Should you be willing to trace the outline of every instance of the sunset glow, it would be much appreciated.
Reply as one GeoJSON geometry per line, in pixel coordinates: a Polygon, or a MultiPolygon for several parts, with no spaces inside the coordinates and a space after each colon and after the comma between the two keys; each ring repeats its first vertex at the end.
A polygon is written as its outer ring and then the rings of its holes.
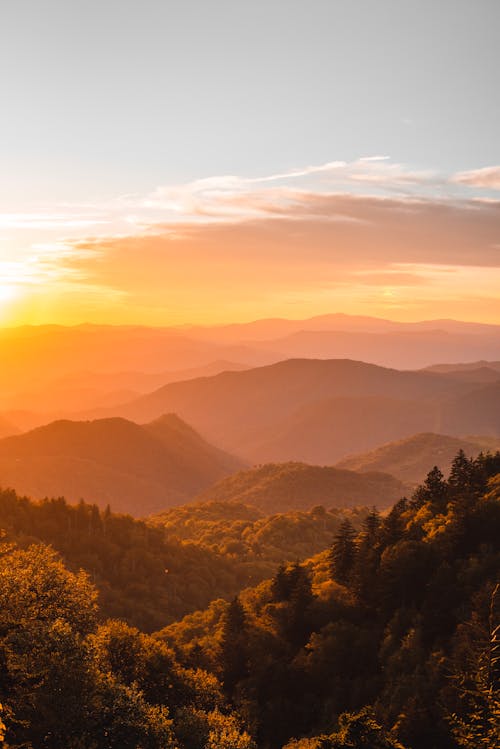
{"type": "Polygon", "coordinates": [[[500,0],[5,0],[0,3],[0,629],[0,747],[37,749],[494,749],[500,731],[500,0]]]}
{"type": "Polygon", "coordinates": [[[95,322],[160,325],[231,322],[270,316],[305,317],[333,311],[413,320],[447,316],[500,323],[500,169],[497,149],[498,105],[487,92],[495,90],[495,24],[463,2],[455,34],[449,34],[448,2],[432,9],[432,25],[414,2],[396,7],[391,1],[365,8],[362,29],[354,7],[319,1],[312,15],[299,2],[289,5],[285,35],[279,1],[266,8],[239,8],[222,0],[212,12],[192,2],[171,12],[150,0],[143,18],[135,2],[123,12],[119,35],[114,14],[93,4],[75,15],[64,4],[50,0],[47,38],[35,30],[42,20],[33,2],[33,25],[24,29],[14,5],[9,7],[1,45],[7,59],[28,44],[31,48],[4,82],[4,100],[10,103],[0,147],[5,150],[0,197],[0,297],[4,325],[95,322]],[[156,20],[140,40],[135,37],[145,18],[156,20]],[[332,45],[329,28],[344,29],[332,45]],[[259,56],[251,40],[259,27],[259,56]],[[62,35],[65,25],[79,32],[62,35]],[[93,40],[89,59],[86,39],[93,40]]]}

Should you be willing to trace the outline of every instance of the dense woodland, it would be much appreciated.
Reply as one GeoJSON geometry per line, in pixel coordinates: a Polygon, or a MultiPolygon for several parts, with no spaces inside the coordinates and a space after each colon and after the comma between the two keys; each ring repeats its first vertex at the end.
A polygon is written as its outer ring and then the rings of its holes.
{"type": "MultiPolygon", "coordinates": [[[[191,560],[195,566],[213,558],[232,564],[249,551],[244,545],[228,549],[231,523],[242,523],[253,539],[262,521],[251,508],[234,508],[235,516],[217,524],[217,507],[197,508],[191,531],[182,508],[177,519],[163,516],[160,527],[101,512],[86,504],[71,508],[61,500],[36,505],[9,492],[2,493],[1,527],[7,526],[0,555],[0,696],[7,746],[38,749],[145,748],[216,749],[324,749],[357,748],[450,749],[497,746],[500,724],[500,595],[497,582],[500,565],[500,453],[472,459],[459,452],[447,480],[435,468],[409,499],[400,499],[388,513],[369,512],[340,516],[325,549],[304,562],[285,562],[266,580],[227,601],[218,598],[204,611],[197,611],[153,634],[145,634],[122,621],[104,619],[97,597],[103,598],[103,571],[113,558],[123,564],[122,576],[113,582],[118,593],[142,556],[120,556],[118,536],[141,537],[143,560],[170,547],[170,565],[185,550],[207,556],[191,560]],[[29,544],[36,538],[53,544],[63,555],[40,543],[29,544]],[[214,533],[209,533],[210,512],[215,516],[214,533]],[[79,549],[71,559],[69,548],[79,549]]],[[[129,589],[120,602],[132,622],[137,593],[129,589]]],[[[300,515],[310,524],[330,514],[321,508],[300,515]]],[[[142,583],[152,572],[142,569],[142,583]]]]}
{"type": "Polygon", "coordinates": [[[348,517],[358,526],[367,510],[326,510],[320,506],[308,512],[293,512],[266,517],[254,507],[230,503],[209,503],[175,508],[146,522],[124,515],[119,515],[82,501],[76,506],[69,505],[63,498],[34,502],[9,490],[0,491],[0,525],[9,540],[24,548],[35,542],[49,544],[59,552],[70,570],[85,569],[98,590],[101,616],[120,618],[144,631],[152,632],[194,610],[206,607],[213,599],[234,597],[241,589],[271,576],[279,563],[304,559],[325,548],[332,540],[343,518],[348,517]]]}

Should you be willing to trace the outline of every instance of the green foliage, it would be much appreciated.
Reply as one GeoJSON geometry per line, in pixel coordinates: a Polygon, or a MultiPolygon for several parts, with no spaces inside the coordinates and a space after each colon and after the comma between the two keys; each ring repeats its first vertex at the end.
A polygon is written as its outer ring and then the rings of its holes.
{"type": "MultiPolygon", "coordinates": [[[[479,704],[463,696],[464,683],[451,676],[455,673],[466,673],[470,690],[479,688],[482,664],[488,662],[490,675],[496,674],[495,646],[486,636],[475,645],[463,635],[472,621],[489,633],[490,610],[484,604],[495,585],[500,565],[500,481],[498,456],[480,456],[473,462],[458,456],[451,481],[446,481],[435,469],[410,500],[401,500],[384,517],[373,511],[367,515],[355,539],[348,535],[355,548],[355,560],[341,585],[332,576],[338,568],[332,562],[332,550],[318,555],[305,564],[281,565],[272,580],[239,594],[245,610],[247,670],[234,685],[230,697],[255,731],[260,747],[278,749],[294,736],[303,737],[289,747],[388,747],[409,746],[413,749],[455,749],[459,746],[493,746],[497,722],[498,688],[490,678],[487,701],[484,690],[479,704]],[[477,723],[478,704],[482,705],[482,722],[477,723]],[[373,712],[363,710],[372,704],[373,712]]],[[[217,655],[226,608],[218,601],[205,612],[198,612],[165,629],[160,636],[172,644],[187,662],[194,657],[217,672],[221,665],[217,655]]]]}
{"type": "Polygon", "coordinates": [[[177,733],[181,741],[182,745],[186,749],[256,749],[255,743],[247,732],[241,728],[241,722],[234,715],[223,713],[218,709],[208,712],[197,710],[186,710],[180,711],[178,720],[179,724],[177,733]]]}
{"type": "Polygon", "coordinates": [[[174,653],[160,640],[118,621],[97,625],[96,592],[85,573],[69,572],[52,549],[39,545],[23,550],[4,543],[0,557],[0,698],[4,707],[7,727],[0,721],[0,743],[6,738],[11,749],[184,749],[177,739],[186,722],[200,716],[208,726],[200,749],[214,748],[220,738],[220,745],[237,749],[253,749],[252,741],[225,704],[220,685],[213,676],[200,670],[186,668],[178,662],[174,653]]]}
{"type": "Polygon", "coordinates": [[[456,711],[448,715],[454,737],[460,747],[493,747],[500,736],[500,681],[499,677],[500,609],[500,584],[497,584],[491,593],[490,602],[490,615],[487,623],[474,612],[468,622],[458,627],[454,639],[454,647],[452,653],[452,671],[451,675],[459,701],[456,711]]]}
{"type": "MultiPolygon", "coordinates": [[[[358,533],[323,508],[269,519],[254,516],[252,508],[238,506],[225,522],[222,507],[195,505],[191,530],[187,511],[167,521],[194,538],[165,539],[163,530],[83,504],[71,509],[62,501],[34,504],[7,492],[0,493],[0,507],[11,539],[0,547],[0,701],[4,707],[0,730],[14,749],[281,749],[434,749],[494,747],[499,731],[499,680],[500,456],[481,455],[474,460],[458,455],[448,482],[435,469],[410,500],[401,500],[383,517],[375,510],[363,515],[358,533]],[[123,563],[134,581],[168,563],[183,585],[213,571],[188,568],[212,559],[238,568],[256,552],[246,539],[266,528],[276,540],[273,549],[293,538],[289,525],[329,535],[323,551],[306,562],[267,560],[275,576],[241,592],[230,603],[220,598],[152,636],[123,621],[104,620],[97,607],[97,591],[88,573],[78,571],[75,560],[92,550],[94,565],[123,563]],[[38,533],[53,536],[64,546],[63,527],[75,541],[70,571],[52,548],[27,543],[38,533]],[[345,549],[354,561],[345,564],[342,580],[338,576],[345,549]],[[213,542],[226,546],[225,552],[208,548],[212,522],[213,542]],[[230,536],[237,546],[228,549],[230,536]]],[[[121,599],[124,606],[134,607],[134,587],[121,599]]],[[[127,575],[115,578],[117,595],[126,584],[127,575]]],[[[96,581],[100,576],[86,563],[96,581]]],[[[265,560],[266,544],[259,551],[265,560]]]]}
{"type": "MultiPolygon", "coordinates": [[[[144,522],[81,502],[76,506],[68,505],[63,498],[34,502],[10,490],[0,491],[0,528],[5,528],[9,537],[22,547],[37,540],[50,544],[59,552],[72,570],[86,569],[99,591],[99,606],[103,616],[123,619],[145,631],[158,629],[192,611],[206,607],[213,600],[220,597],[230,600],[243,588],[271,576],[280,562],[306,558],[329,544],[343,516],[342,511],[297,513],[264,518],[256,508],[227,504],[193,505],[174,509],[155,519],[154,523],[144,522]]],[[[354,524],[360,523],[365,511],[347,511],[354,524]]]]}
{"type": "Polygon", "coordinates": [[[188,505],[172,509],[151,518],[151,522],[164,528],[168,539],[193,542],[251,569],[254,577],[272,576],[278,564],[306,558],[326,548],[330,544],[344,517],[358,528],[366,514],[366,509],[341,510],[337,509],[326,510],[321,504],[308,511],[293,511],[265,516],[257,508],[234,502],[215,501],[188,505]]]}
{"type": "Polygon", "coordinates": [[[3,709],[3,707],[0,703],[0,745],[4,745],[6,727],[5,724],[2,719],[3,709]]]}

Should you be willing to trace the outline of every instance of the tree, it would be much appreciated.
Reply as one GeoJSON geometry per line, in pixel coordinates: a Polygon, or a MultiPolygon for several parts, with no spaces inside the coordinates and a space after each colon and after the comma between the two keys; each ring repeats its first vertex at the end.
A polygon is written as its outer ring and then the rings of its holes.
{"type": "Polygon", "coordinates": [[[376,598],[377,588],[377,573],[380,557],[379,531],[381,525],[380,514],[374,507],[364,520],[358,544],[355,563],[352,574],[352,585],[359,599],[368,604],[376,598]]]}
{"type": "Polygon", "coordinates": [[[305,741],[292,741],[282,749],[405,749],[401,744],[379,725],[375,718],[373,711],[367,707],[356,713],[343,713],[339,719],[339,729],[336,733],[321,736],[305,741]]]}
{"type": "Polygon", "coordinates": [[[350,521],[346,518],[342,522],[336,535],[332,546],[329,553],[330,572],[333,579],[337,582],[343,585],[347,585],[349,581],[356,554],[356,546],[355,541],[356,533],[350,521]]]}
{"type": "Polygon", "coordinates": [[[228,606],[223,621],[220,645],[220,656],[222,672],[222,682],[227,693],[232,696],[238,683],[248,675],[246,629],[246,617],[244,609],[238,597],[235,597],[228,606]]]}
{"type": "Polygon", "coordinates": [[[422,507],[425,503],[430,503],[435,510],[441,512],[445,510],[449,492],[447,483],[444,479],[444,475],[438,467],[434,466],[428,473],[423,485],[417,488],[412,497],[412,506],[418,508],[422,507]]]}
{"type": "Polygon", "coordinates": [[[84,639],[96,624],[96,593],[84,573],[73,574],[66,569],[57,555],[49,547],[33,546],[24,551],[13,549],[7,550],[0,559],[0,648],[7,678],[1,687],[0,697],[9,712],[9,739],[15,747],[17,742],[58,749],[68,746],[70,737],[85,732],[85,708],[92,690],[93,665],[84,639]]]}
{"type": "Polygon", "coordinates": [[[481,624],[476,614],[468,625],[459,627],[456,638],[459,643],[461,665],[455,663],[452,675],[461,710],[450,715],[449,719],[454,737],[460,747],[494,747],[500,735],[500,584],[497,584],[491,593],[489,618],[488,623],[481,624]]]}

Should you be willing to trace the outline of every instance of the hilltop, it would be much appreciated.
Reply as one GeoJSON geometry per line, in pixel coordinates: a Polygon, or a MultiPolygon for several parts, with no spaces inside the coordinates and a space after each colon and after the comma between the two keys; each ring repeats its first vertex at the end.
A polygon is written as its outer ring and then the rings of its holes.
{"type": "Polygon", "coordinates": [[[121,418],[114,418],[80,422],[61,420],[22,434],[0,440],[0,483],[3,487],[14,486],[21,492],[36,498],[48,496],[63,496],[74,502],[82,498],[104,507],[109,503],[114,510],[142,516],[188,499],[217,480],[241,467],[242,463],[236,458],[212,446],[174,414],[168,414],[151,423],[141,426],[121,418]]]}
{"type": "Polygon", "coordinates": [[[197,499],[204,502],[236,502],[256,507],[265,514],[309,509],[317,505],[323,505],[328,508],[352,507],[363,505],[377,505],[384,508],[404,495],[405,487],[400,481],[387,474],[374,472],[363,474],[328,466],[315,466],[291,462],[280,464],[267,464],[250,469],[238,472],[220,481],[200,494],[197,499]]]}

